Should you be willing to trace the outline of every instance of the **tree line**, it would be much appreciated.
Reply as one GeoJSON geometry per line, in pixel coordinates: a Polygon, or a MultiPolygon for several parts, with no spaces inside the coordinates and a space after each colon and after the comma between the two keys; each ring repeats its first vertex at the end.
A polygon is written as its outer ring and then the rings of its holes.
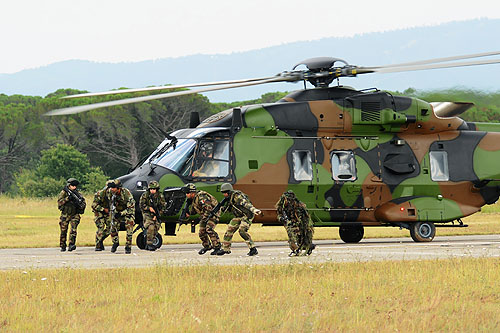
{"type": "MultiPolygon", "coordinates": [[[[118,96],[104,96],[75,99],[59,99],[64,96],[84,92],[72,89],[61,89],[44,97],[0,94],[0,193],[8,193],[26,196],[39,196],[52,195],[54,191],[59,191],[64,181],[64,177],[69,174],[81,177],[83,181],[83,188],[91,192],[102,186],[105,179],[117,177],[124,174],[144,157],[150,154],[164,138],[165,134],[188,126],[191,111],[199,111],[201,119],[222,110],[242,105],[274,102],[285,96],[287,92],[276,92],[265,94],[259,99],[229,103],[210,103],[207,97],[197,94],[100,109],[70,116],[46,117],[42,115],[50,110],[77,105],[137,96],[142,94],[124,94],[118,96]],[[67,166],[73,169],[68,172],[67,166]]],[[[402,92],[394,92],[395,95],[402,95],[420,98],[427,101],[450,101],[473,102],[476,106],[460,116],[469,121],[500,122],[500,92],[488,93],[462,89],[435,91],[419,91],[410,88],[402,92]]]]}

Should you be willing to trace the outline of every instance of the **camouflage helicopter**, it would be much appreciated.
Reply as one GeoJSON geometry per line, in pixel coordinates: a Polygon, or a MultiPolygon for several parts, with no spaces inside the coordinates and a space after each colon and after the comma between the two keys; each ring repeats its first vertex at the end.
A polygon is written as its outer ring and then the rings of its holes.
{"type": "MultiPolygon", "coordinates": [[[[412,239],[417,242],[429,242],[434,238],[437,226],[466,227],[461,218],[480,211],[482,206],[496,202],[500,194],[500,124],[467,122],[456,116],[471,107],[472,103],[447,102],[431,103],[415,98],[394,95],[377,89],[358,90],[342,85],[328,86],[336,79],[370,73],[386,73],[500,63],[499,59],[474,59],[500,55],[499,51],[374,67],[353,66],[341,59],[326,57],[306,59],[292,69],[270,77],[113,91],[73,95],[68,98],[181,88],[206,87],[199,89],[178,91],[72,107],[50,111],[47,115],[67,115],[99,108],[203,92],[277,82],[291,82],[304,81],[304,89],[293,92],[276,103],[244,106],[219,112],[200,122],[198,112],[192,112],[189,127],[172,132],[143,163],[121,179],[137,200],[146,189],[149,181],[158,180],[168,204],[164,218],[166,234],[173,235],[186,198],[180,187],[189,182],[221,199],[220,186],[225,181],[248,194],[254,205],[264,213],[254,221],[267,225],[278,225],[274,204],[285,190],[292,190],[306,204],[316,227],[339,227],[340,238],[346,243],[358,243],[363,237],[365,227],[388,226],[409,229],[412,239]],[[308,90],[306,81],[315,87],[308,90]]],[[[223,214],[221,221],[226,223],[230,217],[223,214]]],[[[136,224],[143,219],[137,214],[136,224]]]]}

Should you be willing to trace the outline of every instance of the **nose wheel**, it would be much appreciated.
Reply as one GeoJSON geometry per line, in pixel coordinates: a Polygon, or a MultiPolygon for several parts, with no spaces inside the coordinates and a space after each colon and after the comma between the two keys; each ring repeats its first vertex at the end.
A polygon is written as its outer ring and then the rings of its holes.
{"type": "MultiPolygon", "coordinates": [[[[140,249],[144,250],[146,248],[147,242],[146,236],[144,232],[142,232],[138,234],[136,238],[136,243],[139,248],[140,249]]],[[[162,242],[163,242],[162,236],[158,233],[157,232],[153,240],[153,246],[154,246],[158,249],[162,246],[162,242]]]]}
{"type": "Polygon", "coordinates": [[[412,239],[416,242],[428,242],[432,241],[435,235],[436,231],[435,226],[433,222],[415,222],[417,223],[413,223],[410,227],[410,234],[412,239]]]}

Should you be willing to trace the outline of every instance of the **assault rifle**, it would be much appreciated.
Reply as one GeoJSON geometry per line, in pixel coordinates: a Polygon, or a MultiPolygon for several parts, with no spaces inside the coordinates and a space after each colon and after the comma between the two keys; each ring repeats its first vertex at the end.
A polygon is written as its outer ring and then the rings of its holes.
{"type": "MultiPolygon", "coordinates": [[[[178,232],[181,226],[181,225],[186,224],[188,223],[187,214],[187,212],[192,203],[193,200],[191,199],[187,199],[184,207],[179,216],[179,223],[178,230],[177,230],[178,232]]],[[[192,225],[191,229],[193,230],[194,225],[192,223],[192,225]]]]}
{"type": "Polygon", "coordinates": [[[229,201],[229,197],[225,197],[223,200],[218,203],[210,213],[208,217],[208,220],[215,216],[221,208],[223,206],[229,201]]]}
{"type": "Polygon", "coordinates": [[[154,214],[156,216],[157,222],[159,222],[161,223],[159,210],[158,210],[156,205],[152,197],[150,197],[150,207],[152,207],[154,211],[153,215],[154,214]]]}
{"type": "Polygon", "coordinates": [[[115,219],[116,207],[116,202],[115,204],[116,199],[116,195],[114,193],[111,198],[109,212],[110,210],[110,229],[113,230],[115,224],[114,217],[115,219]]]}
{"type": "Polygon", "coordinates": [[[70,200],[75,206],[80,214],[83,214],[86,207],[86,203],[84,197],[77,191],[72,191],[68,186],[65,186],[63,190],[67,193],[70,200]]]}

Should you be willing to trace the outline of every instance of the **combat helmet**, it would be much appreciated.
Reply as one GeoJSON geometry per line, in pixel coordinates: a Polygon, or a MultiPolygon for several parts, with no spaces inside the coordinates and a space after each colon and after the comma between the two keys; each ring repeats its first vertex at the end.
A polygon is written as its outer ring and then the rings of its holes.
{"type": "Polygon", "coordinates": [[[160,187],[160,184],[156,181],[150,181],[148,187],[148,189],[157,189],[157,191],[160,187]]]}
{"type": "Polygon", "coordinates": [[[115,179],[111,181],[110,181],[108,185],[109,188],[121,188],[122,186],[122,184],[120,180],[119,179],[115,179]]]}
{"type": "Polygon", "coordinates": [[[77,186],[79,185],[79,181],[77,179],[73,178],[69,178],[67,181],[67,183],[68,185],[77,186]]]}
{"type": "Polygon", "coordinates": [[[223,183],[221,186],[221,192],[226,192],[233,191],[233,188],[231,184],[229,183],[223,183]]]}
{"type": "Polygon", "coordinates": [[[196,192],[196,188],[195,184],[191,183],[189,183],[185,185],[182,189],[184,193],[187,193],[196,192]]]}

